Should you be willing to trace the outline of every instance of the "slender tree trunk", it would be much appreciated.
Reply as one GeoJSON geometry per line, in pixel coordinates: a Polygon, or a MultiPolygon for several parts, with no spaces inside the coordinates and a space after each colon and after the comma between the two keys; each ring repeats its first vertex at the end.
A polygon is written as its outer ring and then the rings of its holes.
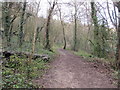
{"type": "Polygon", "coordinates": [[[50,25],[49,27],[50,23],[50,19],[51,15],[49,15],[48,18],[46,28],[46,40],[45,49],[50,50],[50,44],[49,41],[50,43],[49,36],[49,29],[50,25]]]}
{"type": "Polygon", "coordinates": [[[73,50],[76,51],[77,51],[77,11],[76,0],[75,3],[75,8],[74,21],[74,43],[73,50]]]}
{"type": "Polygon", "coordinates": [[[66,49],[66,44],[67,44],[66,40],[65,31],[64,24],[62,20],[61,13],[61,9],[58,7],[60,15],[60,19],[63,31],[63,33],[64,45],[63,49],[66,49]]]}
{"type": "Polygon", "coordinates": [[[65,33],[64,24],[63,27],[63,33],[64,41],[64,45],[63,49],[66,49],[66,43],[67,45],[66,40],[65,33]]]}
{"type": "Polygon", "coordinates": [[[32,42],[32,51],[30,57],[29,55],[28,64],[28,78],[29,80],[30,72],[29,68],[32,62],[32,58],[34,55],[35,51],[35,47],[36,43],[35,44],[36,40],[37,31],[37,27],[38,21],[37,23],[38,19],[38,15],[40,4],[41,1],[40,0],[37,7],[37,11],[35,15],[34,16],[35,19],[34,26],[35,24],[34,29],[34,34],[32,42]]]}
{"type": "Polygon", "coordinates": [[[9,6],[10,2],[6,2],[2,3],[2,17],[3,21],[2,19],[3,23],[2,21],[4,30],[3,36],[4,40],[3,39],[4,43],[3,42],[4,46],[3,44],[4,48],[5,49],[9,49],[10,47],[9,48],[10,43],[9,39],[10,41],[9,37],[10,39],[9,35],[10,21],[10,10],[9,6]]]}
{"type": "Polygon", "coordinates": [[[45,49],[46,49],[50,51],[51,51],[50,43],[49,34],[50,24],[52,13],[56,4],[55,0],[53,3],[53,6],[50,8],[48,17],[46,27],[46,40],[45,49]]]}
{"type": "Polygon", "coordinates": [[[20,25],[19,38],[19,47],[21,47],[23,43],[24,39],[23,41],[24,37],[24,32],[23,34],[24,25],[23,25],[25,18],[24,20],[25,15],[26,5],[26,0],[25,0],[23,6],[22,13],[20,21],[20,25]]]}
{"type": "Polygon", "coordinates": [[[62,20],[61,18],[61,23],[63,31],[63,33],[64,45],[63,49],[66,49],[66,43],[65,30],[64,25],[62,20]]]}

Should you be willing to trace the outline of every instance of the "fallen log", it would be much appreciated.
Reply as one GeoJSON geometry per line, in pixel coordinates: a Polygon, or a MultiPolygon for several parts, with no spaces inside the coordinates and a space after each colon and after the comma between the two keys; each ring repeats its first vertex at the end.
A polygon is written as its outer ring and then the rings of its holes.
{"type": "MultiPolygon", "coordinates": [[[[9,59],[11,57],[9,56],[16,55],[20,57],[22,57],[29,58],[31,55],[31,53],[27,52],[19,52],[7,51],[3,51],[2,53],[3,57],[9,59]]],[[[32,59],[34,59],[34,60],[38,58],[40,58],[45,61],[49,61],[50,57],[46,54],[41,55],[39,54],[34,54],[32,59]]]]}

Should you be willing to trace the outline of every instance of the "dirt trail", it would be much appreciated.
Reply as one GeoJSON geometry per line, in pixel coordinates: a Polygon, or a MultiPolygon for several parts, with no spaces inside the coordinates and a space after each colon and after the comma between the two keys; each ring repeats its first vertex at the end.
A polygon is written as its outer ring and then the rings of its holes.
{"type": "Polygon", "coordinates": [[[116,87],[116,86],[112,84],[110,80],[112,80],[105,75],[107,74],[101,73],[94,68],[91,64],[88,64],[90,63],[86,61],[81,58],[80,57],[73,54],[68,51],[62,50],[64,49],[59,49],[59,53],[60,53],[59,57],[54,61],[52,62],[51,67],[48,71],[42,78],[43,79],[39,79],[34,82],[38,83],[38,85],[42,85],[46,88],[112,88],[116,87]]]}

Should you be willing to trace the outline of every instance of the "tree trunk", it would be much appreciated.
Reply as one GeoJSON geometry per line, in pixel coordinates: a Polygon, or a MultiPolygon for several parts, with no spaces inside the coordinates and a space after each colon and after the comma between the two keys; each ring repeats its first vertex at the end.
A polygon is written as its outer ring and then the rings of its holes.
{"type": "Polygon", "coordinates": [[[98,31],[99,29],[97,17],[97,15],[95,7],[95,3],[93,2],[91,2],[91,6],[92,14],[91,14],[94,25],[94,44],[95,42],[94,46],[95,44],[94,49],[94,55],[98,56],[99,58],[100,56],[100,54],[99,54],[101,50],[99,40],[99,35],[98,37],[99,33],[98,31]]]}
{"type": "MultiPolygon", "coordinates": [[[[30,66],[32,62],[32,58],[34,57],[35,49],[36,42],[35,44],[36,40],[37,31],[37,27],[38,21],[37,23],[38,17],[38,15],[40,4],[41,1],[40,0],[37,7],[37,11],[34,16],[35,20],[34,26],[35,24],[34,29],[34,34],[32,42],[32,51],[30,57],[29,55],[28,63],[28,67],[29,65],[30,66]]],[[[29,66],[28,68],[28,80],[30,75],[30,74],[29,66]]]]}
{"type": "Polygon", "coordinates": [[[77,24],[76,13],[74,17],[75,17],[75,24],[74,28],[75,26],[74,33],[74,45],[73,50],[76,51],[77,51],[76,46],[77,48],[77,24]]]}
{"type": "Polygon", "coordinates": [[[6,2],[2,3],[2,17],[3,21],[2,19],[3,23],[2,21],[4,30],[3,35],[3,37],[4,41],[3,39],[4,43],[3,42],[4,46],[3,44],[4,48],[5,49],[9,49],[10,42],[9,39],[10,41],[9,37],[10,39],[9,35],[10,23],[10,7],[9,9],[10,2],[6,2]]]}
{"type": "Polygon", "coordinates": [[[48,17],[46,27],[46,40],[45,49],[49,50],[50,52],[51,50],[50,44],[49,35],[50,24],[52,13],[56,4],[55,0],[53,3],[53,6],[50,8],[48,17]]]}
{"type": "Polygon", "coordinates": [[[61,18],[61,23],[63,31],[63,33],[64,45],[63,49],[66,49],[66,43],[65,30],[64,25],[62,20],[61,18]]]}
{"type": "Polygon", "coordinates": [[[23,32],[24,26],[23,25],[25,18],[24,20],[25,15],[26,5],[26,0],[25,0],[23,6],[22,13],[20,21],[20,25],[19,38],[19,47],[21,47],[22,46],[24,37],[23,32]]]}
{"type": "Polygon", "coordinates": [[[73,50],[76,51],[77,51],[77,11],[76,0],[75,3],[75,7],[73,8],[75,8],[74,21],[74,43],[73,50]]]}
{"type": "MultiPolygon", "coordinates": [[[[119,75],[118,80],[119,78],[118,84],[118,88],[120,88],[120,15],[119,17],[119,23],[117,32],[118,40],[117,46],[116,57],[116,61],[119,72],[118,77],[119,75]]],[[[120,13],[120,8],[118,8],[119,10],[119,15],[120,13]]]]}
{"type": "Polygon", "coordinates": [[[64,45],[63,49],[66,49],[66,43],[67,45],[66,41],[65,32],[65,30],[63,25],[63,33],[64,41],[64,45]]]}
{"type": "Polygon", "coordinates": [[[49,29],[50,25],[49,27],[50,23],[50,20],[51,14],[49,14],[46,27],[46,40],[45,49],[50,50],[50,44],[49,41],[50,43],[49,38],[49,29]]]}
{"type": "Polygon", "coordinates": [[[64,45],[63,49],[66,49],[66,43],[67,45],[66,40],[65,31],[64,24],[62,20],[61,13],[61,9],[58,7],[60,15],[60,19],[63,31],[63,33],[64,45]]]}

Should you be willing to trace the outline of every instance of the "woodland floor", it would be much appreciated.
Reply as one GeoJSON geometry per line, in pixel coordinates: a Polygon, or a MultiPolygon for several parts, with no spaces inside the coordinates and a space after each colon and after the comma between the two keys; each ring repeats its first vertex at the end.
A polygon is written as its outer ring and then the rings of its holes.
{"type": "Polygon", "coordinates": [[[43,77],[36,80],[35,81],[38,85],[42,85],[45,88],[116,88],[117,86],[112,83],[113,79],[110,76],[106,68],[102,67],[103,66],[97,67],[91,62],[89,62],[85,60],[79,56],[77,56],[68,51],[61,49],[60,49],[58,50],[60,54],[59,55],[51,64],[51,67],[43,77]]]}

